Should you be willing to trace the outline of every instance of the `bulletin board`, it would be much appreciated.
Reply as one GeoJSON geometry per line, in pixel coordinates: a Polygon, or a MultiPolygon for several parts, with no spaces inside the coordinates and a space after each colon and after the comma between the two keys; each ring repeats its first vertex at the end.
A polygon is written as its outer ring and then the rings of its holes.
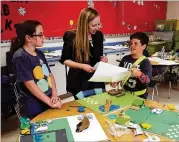
{"type": "Polygon", "coordinates": [[[61,36],[63,35],[65,31],[70,29],[75,28],[80,11],[84,8],[88,6],[86,1],[50,1],[24,1],[20,2],[16,1],[11,2],[11,1],[7,2],[7,1],[1,3],[2,12],[1,20],[1,39],[4,40],[8,40],[15,36],[16,36],[15,31],[14,25],[24,20],[37,20],[42,23],[44,29],[44,33],[46,37],[56,37],[61,36]],[[73,26],[70,26],[70,20],[73,20],[74,22],[73,26]],[[2,8],[5,7],[4,9],[2,8]]]}
{"type": "MultiPolygon", "coordinates": [[[[37,20],[41,22],[44,28],[44,33],[46,37],[61,37],[66,30],[72,29],[76,27],[78,17],[82,9],[88,7],[88,1],[2,1],[1,4],[1,40],[9,40],[16,36],[15,31],[14,25],[20,21],[32,19],[37,20]],[[74,25],[70,25],[70,20],[73,20],[74,25]]],[[[99,13],[101,18],[101,22],[103,26],[101,30],[104,34],[123,34],[137,32],[135,31],[152,32],[154,29],[154,20],[165,20],[166,18],[167,2],[163,1],[144,1],[143,5],[137,3],[137,0],[134,4],[134,1],[116,1],[111,0],[107,1],[94,1],[94,7],[99,13]],[[125,21],[125,25],[121,25],[123,21],[125,21]],[[128,25],[130,25],[130,29],[128,29],[128,25]],[[134,30],[134,26],[138,27],[134,30]]]]}

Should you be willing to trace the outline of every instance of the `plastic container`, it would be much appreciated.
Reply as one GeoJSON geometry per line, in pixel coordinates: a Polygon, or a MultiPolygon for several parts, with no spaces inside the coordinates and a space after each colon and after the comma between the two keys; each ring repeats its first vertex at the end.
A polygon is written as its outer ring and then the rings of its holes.
{"type": "Polygon", "coordinates": [[[155,30],[158,31],[164,31],[165,27],[165,20],[155,20],[155,30]]]}
{"type": "Polygon", "coordinates": [[[175,40],[179,40],[179,31],[174,31],[173,36],[174,41],[175,40]]]}
{"type": "Polygon", "coordinates": [[[171,41],[166,41],[165,46],[164,44],[165,48],[165,51],[169,51],[173,48],[172,47],[173,42],[171,41]]]}
{"type": "Polygon", "coordinates": [[[177,51],[175,50],[179,49],[179,40],[174,40],[174,50],[177,51]]]}
{"type": "Polygon", "coordinates": [[[166,21],[170,21],[173,22],[173,30],[175,31],[179,31],[179,20],[175,19],[170,19],[166,21]]]}
{"type": "Polygon", "coordinates": [[[147,50],[151,56],[152,55],[155,54],[157,52],[162,50],[162,47],[166,44],[164,43],[162,44],[155,44],[157,45],[148,44],[147,49],[147,50]]]}

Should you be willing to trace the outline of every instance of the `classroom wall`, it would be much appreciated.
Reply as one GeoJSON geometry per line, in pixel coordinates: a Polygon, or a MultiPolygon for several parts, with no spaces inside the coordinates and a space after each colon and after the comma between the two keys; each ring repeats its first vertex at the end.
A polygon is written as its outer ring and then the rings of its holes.
{"type": "Polygon", "coordinates": [[[167,4],[167,19],[178,19],[179,21],[179,2],[173,1],[169,1],[167,4]]]}
{"type": "Polygon", "coordinates": [[[144,1],[144,5],[138,5],[137,2],[134,3],[130,1],[125,1],[127,2],[122,2],[118,3],[118,8],[117,12],[118,18],[118,24],[117,28],[118,32],[123,33],[129,33],[138,31],[151,32],[154,30],[154,26],[155,20],[162,20],[166,19],[166,14],[167,2],[163,2],[159,1],[155,2],[151,1],[144,1]],[[125,21],[125,25],[122,25],[122,21],[125,21]],[[135,31],[134,26],[137,26],[137,28],[135,31]],[[130,25],[130,30],[128,29],[128,25],[130,25]],[[122,9],[124,9],[123,11],[122,13],[122,9]]]}
{"type": "Polygon", "coordinates": [[[3,30],[2,34],[1,32],[2,39],[6,39],[4,40],[10,39],[15,36],[15,32],[14,25],[20,21],[30,19],[39,20],[43,25],[45,31],[45,35],[49,37],[57,36],[61,36],[64,32],[66,30],[68,30],[74,27],[77,21],[75,20],[77,19],[81,9],[85,7],[87,7],[87,2],[83,1],[78,2],[78,1],[65,2],[55,1],[50,2],[48,1],[25,1],[23,2],[2,2],[1,6],[2,5],[4,4],[8,5],[9,13],[7,16],[3,14],[1,23],[3,30]],[[26,14],[25,12],[24,16],[19,14],[18,10],[20,7],[25,8],[26,14]],[[11,22],[10,26],[11,27],[6,30],[5,29],[6,21],[11,22]],[[74,26],[70,26],[69,20],[74,20],[74,26]]]}
{"type": "MultiPolygon", "coordinates": [[[[22,20],[31,19],[39,20],[43,24],[46,36],[49,37],[62,36],[65,31],[70,29],[75,28],[77,21],[78,16],[82,8],[88,7],[87,1],[50,1],[52,2],[46,1],[25,1],[21,2],[17,1],[11,2],[4,1],[1,4],[2,13],[1,11],[1,26],[2,24],[1,32],[1,36],[2,40],[8,40],[15,36],[15,32],[14,25],[22,20]],[[23,15],[19,13],[20,7],[21,9],[25,8],[26,13],[23,15]],[[73,20],[74,22],[73,26],[70,26],[70,20],[73,20]]],[[[159,19],[166,19],[167,2],[160,2],[144,1],[144,5],[138,5],[137,1],[134,4],[132,0],[130,1],[126,1],[124,2],[120,1],[114,2],[116,1],[94,1],[94,6],[99,12],[101,17],[101,21],[103,25],[102,31],[106,34],[118,34],[131,33],[137,31],[141,31],[150,32],[154,30],[154,20],[159,19]],[[122,21],[125,21],[125,25],[122,25],[122,21]],[[134,26],[138,26],[136,30],[134,30],[134,26]],[[128,29],[128,25],[130,25],[130,29],[128,29]]]]}

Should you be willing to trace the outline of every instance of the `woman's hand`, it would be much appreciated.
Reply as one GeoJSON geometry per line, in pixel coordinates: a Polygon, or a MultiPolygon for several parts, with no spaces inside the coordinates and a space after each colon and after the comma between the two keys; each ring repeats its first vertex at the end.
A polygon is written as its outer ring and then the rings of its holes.
{"type": "Polygon", "coordinates": [[[108,61],[108,57],[106,56],[101,56],[100,59],[100,61],[107,63],[108,61]]]}
{"type": "Polygon", "coordinates": [[[82,69],[87,72],[91,73],[95,71],[95,69],[91,66],[87,64],[82,64],[82,69]]]}

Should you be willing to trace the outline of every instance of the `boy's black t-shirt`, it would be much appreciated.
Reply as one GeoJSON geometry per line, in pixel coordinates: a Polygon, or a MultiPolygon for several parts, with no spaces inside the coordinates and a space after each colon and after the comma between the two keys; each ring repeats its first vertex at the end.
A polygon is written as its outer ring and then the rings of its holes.
{"type": "MultiPolygon", "coordinates": [[[[133,92],[138,91],[140,91],[147,88],[147,85],[142,83],[138,78],[134,77],[130,77],[126,83],[124,87],[125,90],[133,92]]],[[[151,78],[152,76],[152,69],[150,61],[149,62],[148,58],[145,59],[137,65],[137,68],[146,75],[150,76],[148,77],[151,78]]],[[[124,57],[123,58],[120,63],[119,66],[122,67],[129,69],[131,69],[134,63],[137,59],[132,58],[132,55],[128,55],[124,57]]]]}
{"type": "Polygon", "coordinates": [[[28,81],[33,80],[38,87],[48,96],[50,96],[52,92],[52,87],[50,74],[51,72],[44,55],[41,51],[37,50],[36,49],[37,56],[33,56],[26,51],[25,50],[24,48],[20,48],[14,53],[13,58],[13,65],[14,73],[16,77],[16,81],[19,92],[18,103],[22,106],[29,102],[42,102],[32,94],[27,88],[24,83],[26,81],[28,81]]]}

